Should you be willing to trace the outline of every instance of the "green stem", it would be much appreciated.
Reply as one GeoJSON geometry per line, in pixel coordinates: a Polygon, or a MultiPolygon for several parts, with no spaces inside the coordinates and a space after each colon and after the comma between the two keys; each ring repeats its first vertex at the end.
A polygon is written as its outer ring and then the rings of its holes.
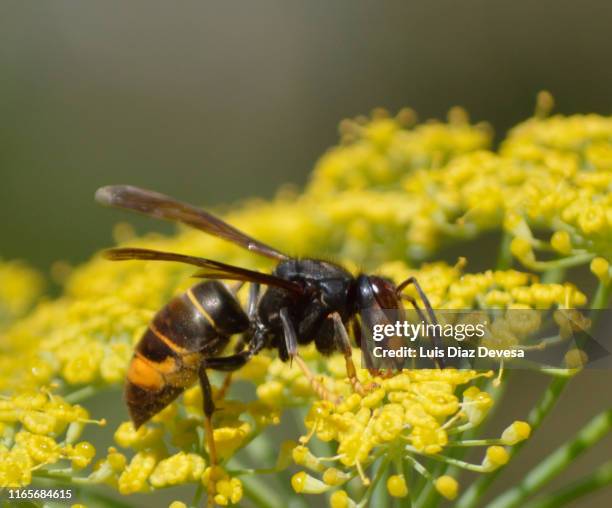
{"type": "MultiPolygon", "coordinates": [[[[414,485],[414,478],[415,474],[412,468],[408,462],[402,458],[402,462],[403,474],[405,478],[408,485],[414,485]]],[[[400,508],[413,508],[413,504],[415,500],[415,496],[418,491],[412,491],[410,486],[409,488],[409,492],[407,497],[400,501],[400,508]]]]}
{"type": "Polygon", "coordinates": [[[99,388],[92,385],[88,385],[69,394],[64,397],[64,398],[68,403],[73,404],[77,403],[90,397],[94,395],[99,392],[99,388]]]}
{"type": "Polygon", "coordinates": [[[607,283],[600,282],[590,307],[593,309],[603,309],[607,308],[610,297],[612,290],[612,283],[609,282],[607,283]]]}
{"type": "Polygon", "coordinates": [[[557,283],[562,280],[566,272],[564,268],[556,266],[550,269],[545,272],[542,277],[542,283],[557,283]]]}
{"type": "MultiPolygon", "coordinates": [[[[374,507],[382,507],[389,506],[390,500],[386,486],[388,479],[390,475],[390,469],[389,465],[391,461],[390,459],[386,465],[382,474],[381,478],[373,492],[371,500],[371,505],[374,507]]],[[[381,463],[381,467],[383,466],[381,463]]]]}
{"type": "MultiPolygon", "coordinates": [[[[543,396],[535,407],[530,412],[528,416],[528,421],[534,432],[539,426],[555,405],[561,394],[569,382],[572,377],[561,377],[553,379],[547,388],[543,396]]],[[[526,442],[522,442],[512,448],[514,451],[523,446],[526,442]]]]}
{"type": "MultiPolygon", "coordinates": [[[[550,412],[555,405],[561,394],[571,378],[567,377],[555,377],[551,381],[543,396],[529,414],[528,421],[533,431],[537,430],[545,418],[550,412]]],[[[504,466],[491,473],[481,477],[474,481],[457,502],[455,508],[475,508],[482,496],[498,476],[504,468],[504,466]]],[[[512,458],[523,447],[526,442],[524,441],[512,447],[508,452],[512,458]]]]}
{"type": "Polygon", "coordinates": [[[191,504],[193,506],[198,506],[203,493],[203,484],[199,481],[191,504]]]}
{"type": "Polygon", "coordinates": [[[32,476],[36,478],[43,478],[56,481],[62,483],[71,484],[94,485],[94,483],[89,479],[85,477],[75,477],[68,474],[62,473],[55,473],[52,471],[39,469],[32,472],[32,476]]]}
{"type": "Polygon", "coordinates": [[[510,246],[512,239],[512,235],[508,232],[504,230],[502,237],[496,265],[496,270],[505,270],[509,269],[512,265],[512,254],[510,250],[510,246]]]}
{"type": "Polygon", "coordinates": [[[585,264],[591,261],[595,256],[595,254],[589,253],[581,254],[556,260],[548,261],[534,261],[526,263],[522,262],[529,268],[538,271],[546,271],[554,269],[568,268],[585,264]]]}
{"type": "Polygon", "coordinates": [[[612,460],[602,465],[590,474],[551,494],[539,498],[525,505],[525,508],[557,508],[569,503],[594,491],[612,484],[612,460]]]}
{"type": "Polygon", "coordinates": [[[376,487],[387,470],[389,464],[391,460],[391,457],[388,453],[381,461],[379,466],[373,479],[371,483],[368,487],[364,496],[357,505],[360,508],[367,506],[372,495],[376,487]]]}
{"type": "Polygon", "coordinates": [[[442,462],[450,466],[453,466],[462,469],[480,473],[485,473],[490,472],[485,467],[479,464],[474,464],[466,462],[462,460],[457,459],[440,455],[429,455],[430,458],[439,462],[442,462]]]}
{"type": "Polygon", "coordinates": [[[499,438],[493,438],[489,439],[473,439],[458,441],[454,442],[452,441],[447,444],[447,447],[475,447],[484,446],[499,445],[503,446],[505,445],[504,441],[499,438]]]}
{"type": "Polygon", "coordinates": [[[571,378],[576,375],[578,371],[577,369],[555,368],[545,368],[541,370],[541,373],[551,376],[558,377],[571,378]]]}
{"type": "MultiPolygon", "coordinates": [[[[498,408],[507,388],[509,382],[507,377],[505,382],[494,388],[492,380],[486,380],[485,384],[480,388],[487,393],[492,393],[494,403],[488,415],[488,419],[493,415],[498,408]]],[[[434,508],[438,505],[442,498],[436,490],[433,482],[429,482],[425,486],[418,499],[416,506],[434,508]]],[[[438,462],[432,472],[432,476],[437,477],[446,474],[451,476],[455,476],[459,473],[460,468],[440,462],[438,462]]],[[[464,457],[467,449],[458,445],[455,449],[450,450],[450,458],[460,459],[464,457]]],[[[476,436],[478,428],[472,428],[466,432],[460,433],[455,439],[459,439],[465,436],[468,440],[476,436]]],[[[508,372],[505,376],[510,376],[512,372],[508,372]]],[[[454,443],[448,445],[454,447],[454,443]]]]}
{"type": "Polygon", "coordinates": [[[522,482],[517,486],[510,489],[495,499],[489,506],[493,508],[514,508],[522,504],[528,497],[532,495],[571,464],[575,458],[594,445],[606,435],[612,428],[612,409],[600,414],[594,418],[576,434],[574,438],[559,448],[529,472],[522,482]]]}

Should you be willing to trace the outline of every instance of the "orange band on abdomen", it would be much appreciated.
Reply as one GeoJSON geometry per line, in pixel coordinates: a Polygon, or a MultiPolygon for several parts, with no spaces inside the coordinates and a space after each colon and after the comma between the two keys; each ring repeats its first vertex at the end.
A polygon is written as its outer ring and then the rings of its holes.
{"type": "Polygon", "coordinates": [[[139,355],[135,355],[132,359],[128,370],[127,377],[128,381],[141,388],[153,391],[158,391],[162,389],[165,384],[162,374],[149,362],[144,359],[139,355]]]}

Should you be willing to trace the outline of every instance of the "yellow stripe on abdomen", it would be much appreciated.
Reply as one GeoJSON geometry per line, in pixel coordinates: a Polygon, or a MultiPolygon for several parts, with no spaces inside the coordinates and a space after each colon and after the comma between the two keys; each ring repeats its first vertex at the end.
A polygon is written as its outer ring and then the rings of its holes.
{"type": "Polygon", "coordinates": [[[191,288],[186,291],[186,293],[189,299],[194,306],[209,322],[216,331],[217,326],[214,320],[209,313],[208,313],[197,299],[193,293],[192,288],[191,288]]]}

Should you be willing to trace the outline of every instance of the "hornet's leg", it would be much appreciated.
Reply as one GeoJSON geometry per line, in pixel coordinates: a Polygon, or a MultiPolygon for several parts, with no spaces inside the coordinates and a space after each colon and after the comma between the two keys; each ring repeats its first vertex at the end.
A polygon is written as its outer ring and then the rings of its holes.
{"type": "Polygon", "coordinates": [[[352,357],[352,349],[349,336],[345,326],[340,316],[336,311],[330,316],[333,320],[335,333],[334,335],[337,346],[342,353],[345,359],[346,371],[354,391],[363,397],[367,392],[376,387],[375,383],[367,386],[367,388],[363,386],[357,377],[356,369],[352,357]]]}
{"type": "Polygon", "coordinates": [[[232,355],[224,357],[214,357],[205,359],[206,368],[219,371],[230,372],[234,371],[242,367],[246,363],[264,347],[264,339],[262,335],[258,333],[255,333],[249,348],[232,355]]]}
{"type": "Polygon", "coordinates": [[[437,323],[436,317],[428,298],[415,277],[411,276],[400,284],[397,288],[397,293],[401,294],[403,290],[410,285],[414,285],[414,286],[426,309],[430,319],[432,323],[437,323]]]}
{"type": "MultiPolygon", "coordinates": [[[[249,292],[247,306],[247,314],[251,322],[254,318],[257,310],[257,305],[259,300],[260,286],[258,283],[251,283],[249,287],[249,292]]],[[[215,400],[222,400],[225,396],[232,382],[232,371],[229,371],[225,376],[223,382],[216,395],[215,400]]],[[[244,349],[246,345],[245,338],[244,340],[245,335],[243,334],[237,343],[235,349],[235,353],[241,353],[244,349]]],[[[242,287],[243,283],[240,283],[238,290],[242,287]]]]}
{"type": "MultiPolygon", "coordinates": [[[[213,469],[218,463],[218,457],[214,437],[214,430],[212,422],[212,416],[215,410],[215,405],[212,394],[212,389],[206,372],[206,368],[220,371],[231,372],[243,366],[251,357],[259,352],[264,347],[264,340],[261,334],[256,333],[249,348],[231,356],[205,359],[201,364],[198,372],[203,398],[204,422],[205,426],[206,438],[209,451],[210,465],[213,469]]],[[[214,488],[210,487],[208,494],[208,507],[214,506],[214,488]]]]}
{"type": "Polygon", "coordinates": [[[328,390],[322,385],[299,354],[297,338],[294,328],[289,316],[286,307],[280,310],[280,315],[283,327],[286,348],[291,362],[294,360],[308,380],[314,392],[322,399],[337,402],[330,394],[328,390]]]}
{"type": "Polygon", "coordinates": [[[427,318],[418,304],[418,303],[415,298],[411,297],[412,296],[404,295],[402,293],[401,298],[411,304],[417,313],[420,319],[425,323],[429,322],[427,318]]]}
{"type": "Polygon", "coordinates": [[[224,377],[223,381],[221,385],[217,391],[215,395],[214,400],[218,402],[224,399],[231,385],[232,379],[232,372],[228,372],[224,377]]]}
{"type": "MultiPolygon", "coordinates": [[[[212,389],[206,371],[206,365],[203,361],[200,366],[198,374],[203,396],[203,400],[204,420],[206,439],[209,452],[210,465],[213,472],[218,463],[218,459],[214,437],[214,430],[212,422],[212,416],[214,412],[215,406],[212,395],[212,389]]],[[[214,506],[214,499],[215,495],[214,486],[214,481],[211,476],[207,498],[207,505],[210,507],[214,506]]]]}
{"type": "MultiPolygon", "coordinates": [[[[434,325],[438,325],[437,319],[428,298],[415,277],[413,275],[401,283],[397,288],[397,293],[400,294],[408,285],[414,285],[417,292],[423,303],[429,317],[429,322],[434,325]]],[[[427,321],[423,313],[415,299],[407,296],[401,296],[405,299],[410,302],[417,312],[421,320],[425,323],[427,321]]],[[[437,333],[437,326],[433,326],[436,331],[436,335],[434,335],[433,340],[434,346],[441,346],[441,340],[437,333]]],[[[444,368],[444,363],[442,359],[436,358],[435,361],[436,365],[440,368],[444,368]]]]}

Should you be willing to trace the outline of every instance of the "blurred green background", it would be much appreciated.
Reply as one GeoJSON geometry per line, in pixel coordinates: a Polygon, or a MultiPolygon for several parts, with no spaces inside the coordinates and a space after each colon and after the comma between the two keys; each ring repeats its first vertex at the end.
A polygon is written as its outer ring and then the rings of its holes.
{"type": "MultiPolygon", "coordinates": [[[[113,1],[97,2],[3,0],[0,4],[0,228],[0,257],[22,257],[44,269],[59,258],[76,264],[111,241],[111,224],[129,216],[95,206],[92,196],[98,186],[113,183],[131,183],[155,189],[207,206],[234,202],[250,195],[270,196],[284,183],[304,184],[316,158],[335,141],[338,120],[382,106],[395,110],[406,105],[416,108],[421,118],[443,117],[450,106],[463,104],[475,120],[490,120],[499,136],[532,112],[536,91],[545,88],[555,94],[560,112],[611,112],[612,66],[610,35],[612,3],[603,1],[548,1],[532,2],[450,1],[372,2],[360,0],[308,1],[208,2],[113,1]]],[[[165,227],[150,221],[137,221],[140,231],[165,227]]]]}
{"type": "MultiPolygon", "coordinates": [[[[93,2],[2,0],[0,12],[0,257],[22,258],[45,270],[57,259],[79,264],[98,249],[111,244],[111,226],[121,218],[138,225],[138,231],[170,230],[170,226],[103,209],[92,201],[95,188],[110,183],[129,183],[156,189],[205,206],[236,202],[249,196],[270,197],[283,183],[304,184],[316,158],[336,141],[337,121],[382,106],[395,110],[405,105],[416,108],[421,118],[443,117],[450,106],[465,105],[474,120],[489,120],[500,139],[509,127],[531,115],[537,90],[548,89],[555,95],[558,111],[612,113],[612,45],[610,41],[612,3],[601,0],[524,2],[458,1],[373,2],[364,0],[307,1],[209,2],[111,1],[93,2]]],[[[536,439],[520,456],[499,485],[510,485],[602,408],[610,406],[610,372],[588,372],[577,378],[536,439]]],[[[492,420],[489,435],[495,435],[515,418],[522,418],[545,386],[543,376],[520,372],[515,375],[505,409],[492,420]]],[[[570,475],[588,472],[612,453],[609,438],[572,468],[570,475]]],[[[579,506],[609,506],[610,495],[602,491],[579,506]]]]}

